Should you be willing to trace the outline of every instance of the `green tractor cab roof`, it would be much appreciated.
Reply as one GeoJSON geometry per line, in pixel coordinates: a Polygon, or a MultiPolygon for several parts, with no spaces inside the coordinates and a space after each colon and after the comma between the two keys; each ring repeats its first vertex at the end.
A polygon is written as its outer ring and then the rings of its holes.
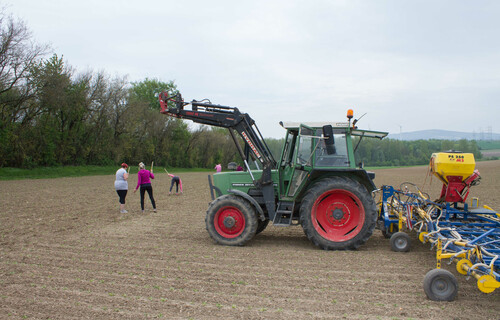
{"type": "Polygon", "coordinates": [[[351,128],[350,132],[352,136],[356,136],[382,139],[390,133],[386,132],[357,129],[357,127],[351,127],[349,122],[280,122],[281,126],[286,129],[298,129],[302,126],[306,126],[312,128],[321,128],[326,125],[330,125],[334,128],[344,128],[346,129],[351,128]]]}
{"type": "Polygon", "coordinates": [[[365,137],[382,139],[388,135],[388,132],[384,132],[367,130],[365,130],[355,129],[351,131],[351,135],[356,136],[365,137]]]}
{"type": "Polygon", "coordinates": [[[286,129],[299,129],[301,125],[304,125],[313,128],[321,128],[326,125],[330,125],[334,128],[348,128],[349,126],[349,122],[280,122],[280,125],[286,129]]]}

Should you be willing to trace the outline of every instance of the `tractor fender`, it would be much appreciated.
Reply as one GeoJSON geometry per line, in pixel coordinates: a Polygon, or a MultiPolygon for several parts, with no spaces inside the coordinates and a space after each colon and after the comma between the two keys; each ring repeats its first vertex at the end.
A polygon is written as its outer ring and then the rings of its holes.
{"type": "Polygon", "coordinates": [[[355,180],[364,185],[366,189],[370,192],[377,189],[373,181],[375,177],[375,173],[371,172],[368,172],[363,169],[362,170],[358,169],[352,169],[321,169],[320,170],[316,169],[312,170],[310,174],[310,180],[314,181],[318,178],[322,178],[328,175],[333,176],[342,176],[349,177],[355,180]]]}
{"type": "Polygon", "coordinates": [[[301,190],[297,197],[300,201],[302,198],[314,183],[324,178],[339,176],[347,177],[356,181],[363,185],[370,193],[374,190],[376,190],[376,187],[372,179],[374,178],[374,173],[369,173],[364,170],[354,169],[349,168],[341,169],[336,168],[334,169],[312,169],[304,185],[306,187],[301,190]]]}
{"type": "Polygon", "coordinates": [[[247,200],[254,206],[257,211],[259,215],[259,219],[263,221],[266,219],[263,211],[258,202],[253,198],[249,195],[239,190],[232,189],[228,189],[227,192],[230,193],[240,196],[247,200]]]}

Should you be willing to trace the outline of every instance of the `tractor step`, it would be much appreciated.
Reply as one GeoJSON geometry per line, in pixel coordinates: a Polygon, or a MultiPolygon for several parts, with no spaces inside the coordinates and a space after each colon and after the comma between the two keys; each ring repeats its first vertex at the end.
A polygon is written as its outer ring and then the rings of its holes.
{"type": "Polygon", "coordinates": [[[275,216],[273,220],[273,225],[276,226],[288,226],[292,225],[293,212],[294,206],[294,202],[284,201],[286,202],[279,202],[278,205],[275,216]]]}

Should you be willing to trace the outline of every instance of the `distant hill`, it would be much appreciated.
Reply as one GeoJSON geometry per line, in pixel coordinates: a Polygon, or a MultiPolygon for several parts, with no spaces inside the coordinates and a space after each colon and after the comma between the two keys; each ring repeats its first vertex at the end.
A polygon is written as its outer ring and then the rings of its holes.
{"type": "Polygon", "coordinates": [[[409,132],[395,133],[388,134],[388,138],[393,139],[409,141],[412,140],[427,140],[431,139],[448,140],[459,140],[463,139],[472,140],[500,140],[500,134],[496,133],[479,133],[465,132],[451,131],[432,129],[434,130],[425,130],[409,132]]]}

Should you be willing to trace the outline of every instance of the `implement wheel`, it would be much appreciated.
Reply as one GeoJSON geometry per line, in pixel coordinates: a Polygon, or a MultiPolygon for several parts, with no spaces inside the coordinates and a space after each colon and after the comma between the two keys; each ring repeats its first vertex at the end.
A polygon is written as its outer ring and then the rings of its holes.
{"type": "Polygon", "coordinates": [[[446,270],[442,269],[433,269],[426,274],[423,284],[424,290],[427,296],[430,300],[437,301],[453,301],[458,293],[458,283],[456,277],[450,272],[446,270]]]}
{"type": "Polygon", "coordinates": [[[390,240],[391,250],[397,252],[408,252],[410,249],[410,238],[408,234],[404,232],[396,232],[391,236],[390,240]]]}
{"type": "Polygon", "coordinates": [[[376,206],[369,192],[357,181],[344,177],[335,177],[322,180],[311,187],[302,201],[300,209],[300,221],[305,233],[309,240],[319,247],[326,250],[338,250],[355,249],[366,242],[372,234],[375,227],[377,217],[376,206]]]}
{"type": "Polygon", "coordinates": [[[253,238],[256,233],[257,227],[257,216],[255,211],[251,205],[243,198],[232,195],[223,195],[212,202],[207,211],[205,220],[206,224],[206,228],[210,236],[219,244],[237,246],[241,246],[253,238]]]}

